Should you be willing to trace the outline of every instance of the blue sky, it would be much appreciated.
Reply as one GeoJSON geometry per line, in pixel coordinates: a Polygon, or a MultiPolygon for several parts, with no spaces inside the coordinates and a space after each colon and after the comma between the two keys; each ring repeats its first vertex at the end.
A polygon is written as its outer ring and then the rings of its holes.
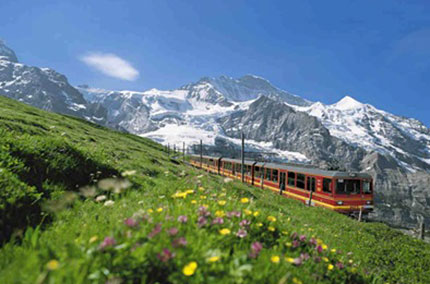
{"type": "Polygon", "coordinates": [[[72,84],[86,83],[96,87],[116,89],[142,90],[152,88],[171,89],[207,76],[227,75],[237,77],[247,74],[254,74],[264,77],[280,88],[314,101],[333,104],[347,94],[359,100],[396,114],[417,118],[430,127],[430,1],[363,0],[359,1],[303,1],[241,1],[237,0],[219,1],[103,1],[99,0],[45,1],[1,0],[0,36],[16,53],[21,62],[32,65],[53,68],[67,76],[72,84]],[[115,70],[98,71],[94,66],[107,61],[119,65],[126,71],[115,75],[115,70]],[[93,59],[91,68],[85,58],[93,59]]]}

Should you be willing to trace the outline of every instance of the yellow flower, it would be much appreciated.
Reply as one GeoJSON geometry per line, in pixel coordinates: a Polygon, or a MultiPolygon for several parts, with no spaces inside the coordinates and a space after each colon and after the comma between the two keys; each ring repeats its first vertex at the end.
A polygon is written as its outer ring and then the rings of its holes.
{"type": "Polygon", "coordinates": [[[226,196],[226,193],[224,192],[222,193],[218,196],[222,197],[226,196]]]}
{"type": "Polygon", "coordinates": [[[294,263],[294,258],[288,257],[286,257],[285,260],[290,263],[294,263]]]}
{"type": "Polygon", "coordinates": [[[245,197],[246,198],[241,198],[240,202],[243,203],[248,203],[249,201],[249,199],[245,197]]]}
{"type": "Polygon", "coordinates": [[[328,262],[330,260],[326,257],[322,257],[322,259],[324,262],[328,262]]]}
{"type": "Polygon", "coordinates": [[[286,231],[282,231],[282,234],[287,235],[288,235],[288,232],[286,231]]]}
{"type": "Polygon", "coordinates": [[[351,265],[353,262],[353,260],[351,259],[348,261],[351,265]]]}
{"type": "Polygon", "coordinates": [[[153,209],[148,209],[147,212],[149,213],[153,213],[153,209]]]}
{"type": "Polygon", "coordinates": [[[211,262],[216,262],[220,260],[220,257],[218,256],[215,256],[208,258],[208,261],[211,262]]]}
{"type": "Polygon", "coordinates": [[[89,243],[93,243],[93,242],[97,241],[98,237],[96,235],[92,237],[91,237],[89,241],[89,243]]]}
{"type": "Polygon", "coordinates": [[[191,200],[191,201],[192,204],[196,204],[198,202],[195,200],[191,200]]]}
{"type": "Polygon", "coordinates": [[[323,243],[323,241],[322,240],[318,238],[316,241],[317,241],[317,245],[322,245],[323,243]]]}
{"type": "Polygon", "coordinates": [[[293,277],[292,282],[293,280],[293,284],[303,284],[303,282],[302,281],[295,277],[293,277]]]}
{"type": "Polygon", "coordinates": [[[336,251],[336,249],[334,248],[330,250],[332,251],[330,252],[335,253],[336,251]]]}
{"type": "Polygon", "coordinates": [[[51,270],[55,270],[58,269],[59,265],[59,262],[57,260],[53,259],[54,260],[50,260],[46,265],[47,269],[53,271],[51,270]]]}
{"type": "Polygon", "coordinates": [[[203,199],[201,200],[208,198],[204,195],[203,195],[199,197],[201,198],[199,199],[203,199]]]}
{"type": "Polygon", "coordinates": [[[329,247],[325,244],[322,244],[322,248],[323,250],[327,250],[328,248],[329,247]]]}
{"type": "Polygon", "coordinates": [[[204,191],[204,187],[199,187],[199,189],[198,187],[199,191],[204,191]]]}
{"type": "Polygon", "coordinates": [[[164,211],[162,210],[164,209],[160,207],[155,211],[160,212],[164,211]]]}
{"type": "Polygon", "coordinates": [[[224,217],[225,216],[225,212],[221,210],[217,210],[215,213],[215,216],[218,217],[224,217]]]}
{"type": "Polygon", "coordinates": [[[220,206],[224,206],[226,203],[226,201],[225,200],[222,200],[218,201],[218,203],[220,206]]]}
{"type": "Polygon", "coordinates": [[[230,229],[226,228],[222,228],[224,229],[219,230],[219,233],[222,235],[227,235],[231,233],[230,229]]]}
{"type": "Polygon", "coordinates": [[[272,232],[276,230],[273,226],[270,226],[269,225],[268,230],[272,232]]]}
{"type": "Polygon", "coordinates": [[[271,255],[271,262],[274,263],[279,263],[280,259],[281,258],[277,255],[273,255],[272,257],[271,255]]]}
{"type": "Polygon", "coordinates": [[[328,270],[333,270],[334,266],[331,264],[328,265],[328,270]]]}
{"type": "Polygon", "coordinates": [[[292,243],[291,242],[287,242],[286,245],[287,247],[291,247],[292,245],[292,243]]]}
{"type": "Polygon", "coordinates": [[[196,269],[197,269],[197,263],[194,261],[191,262],[184,266],[183,270],[183,274],[187,276],[190,276],[194,274],[196,269]]]}
{"type": "Polygon", "coordinates": [[[258,223],[257,224],[258,227],[262,227],[264,225],[260,222],[258,223]]]}
{"type": "Polygon", "coordinates": [[[184,191],[188,194],[190,194],[194,193],[194,190],[189,189],[189,190],[184,191]]]}
{"type": "Polygon", "coordinates": [[[277,218],[276,220],[276,217],[272,216],[268,216],[267,219],[268,221],[272,222],[276,222],[277,218]]]}
{"type": "Polygon", "coordinates": [[[251,215],[252,213],[252,211],[247,209],[245,209],[244,212],[246,215],[251,215]]]}
{"type": "Polygon", "coordinates": [[[204,207],[209,208],[209,206],[210,205],[206,204],[201,205],[204,207]]]}
{"type": "Polygon", "coordinates": [[[255,211],[253,214],[254,217],[256,217],[260,215],[260,212],[259,211],[255,211]]]}
{"type": "Polygon", "coordinates": [[[292,220],[291,219],[289,216],[287,219],[288,222],[292,220]]]}

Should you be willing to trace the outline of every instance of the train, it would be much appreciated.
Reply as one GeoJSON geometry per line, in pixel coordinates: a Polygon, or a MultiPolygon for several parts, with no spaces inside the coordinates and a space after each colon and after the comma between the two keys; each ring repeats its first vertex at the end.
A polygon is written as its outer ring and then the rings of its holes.
{"type": "MultiPolygon", "coordinates": [[[[373,178],[367,173],[326,170],[299,164],[285,164],[244,160],[244,182],[264,190],[270,190],[285,197],[297,200],[311,206],[317,206],[322,207],[342,213],[350,215],[370,213],[373,209],[373,178]]],[[[241,160],[222,157],[193,155],[190,155],[190,164],[195,167],[203,169],[210,172],[235,179],[242,180],[241,160]]]]}

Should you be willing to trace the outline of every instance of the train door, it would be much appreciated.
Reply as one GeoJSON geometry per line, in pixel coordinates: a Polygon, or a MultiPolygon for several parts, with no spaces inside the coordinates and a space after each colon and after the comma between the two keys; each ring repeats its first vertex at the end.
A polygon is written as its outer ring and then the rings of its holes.
{"type": "Polygon", "coordinates": [[[286,174],[285,172],[281,172],[280,175],[280,181],[279,185],[280,191],[280,195],[282,195],[284,190],[285,190],[286,178],[286,174]]]}

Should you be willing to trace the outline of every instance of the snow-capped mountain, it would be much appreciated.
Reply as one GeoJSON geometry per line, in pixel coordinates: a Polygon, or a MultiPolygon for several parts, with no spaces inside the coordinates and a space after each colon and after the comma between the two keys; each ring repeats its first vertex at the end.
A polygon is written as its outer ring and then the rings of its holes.
{"type": "Polygon", "coordinates": [[[269,152],[277,155],[277,160],[309,163],[323,167],[338,167],[369,172],[374,177],[376,210],[373,218],[397,225],[404,226],[413,225],[421,215],[430,225],[430,213],[427,209],[430,205],[430,130],[415,119],[400,117],[359,102],[348,96],[333,105],[325,105],[319,102],[314,103],[275,87],[268,81],[258,76],[248,75],[236,79],[224,76],[216,78],[205,77],[196,82],[185,85],[174,90],[120,91],[103,90],[82,85],[75,88],[68,83],[67,78],[51,69],[32,67],[21,64],[12,50],[0,42],[0,94],[48,110],[76,116],[116,129],[151,138],[161,143],[181,147],[184,141],[187,146],[199,143],[200,139],[214,152],[229,156],[238,155],[240,132],[245,132],[247,151],[269,152]]]}
{"type": "Polygon", "coordinates": [[[90,104],[83,98],[82,94],[69,84],[66,77],[49,68],[41,68],[29,66],[19,63],[15,53],[2,42],[0,40],[0,94],[43,109],[55,112],[81,117],[94,122],[100,123],[104,123],[105,111],[103,108],[90,104]]]}

